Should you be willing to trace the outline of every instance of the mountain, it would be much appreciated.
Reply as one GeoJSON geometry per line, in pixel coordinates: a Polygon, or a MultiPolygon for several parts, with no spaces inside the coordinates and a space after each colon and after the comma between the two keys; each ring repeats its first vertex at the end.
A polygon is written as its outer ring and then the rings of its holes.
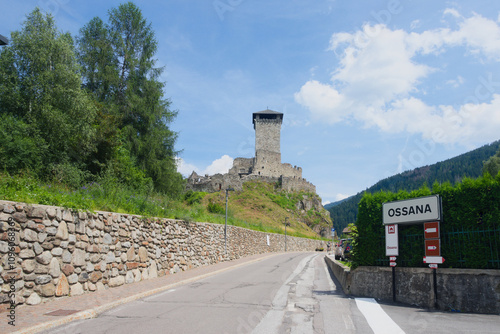
{"type": "Polygon", "coordinates": [[[483,162],[487,160],[499,150],[500,144],[500,140],[474,150],[450,159],[430,165],[418,168],[395,175],[377,182],[376,184],[357,194],[341,201],[328,204],[324,207],[329,211],[336,231],[340,231],[350,223],[354,223],[356,220],[359,202],[362,197],[364,192],[373,193],[380,191],[387,191],[396,192],[400,190],[412,191],[426,185],[430,187],[436,182],[440,183],[449,182],[453,184],[459,182],[465,177],[476,178],[482,175],[483,162]]]}

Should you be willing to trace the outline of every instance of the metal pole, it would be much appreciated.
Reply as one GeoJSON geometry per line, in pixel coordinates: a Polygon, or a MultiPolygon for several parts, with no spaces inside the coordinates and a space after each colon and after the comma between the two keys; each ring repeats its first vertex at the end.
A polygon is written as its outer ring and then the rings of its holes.
{"type": "Polygon", "coordinates": [[[225,249],[225,255],[227,255],[227,220],[228,202],[228,189],[226,189],[226,200],[225,217],[225,226],[224,231],[225,249]]]}
{"type": "Polygon", "coordinates": [[[395,271],[395,267],[392,267],[392,286],[393,302],[397,301],[396,300],[396,284],[395,271]]]}
{"type": "Polygon", "coordinates": [[[287,252],[287,226],[289,225],[288,221],[288,217],[286,217],[285,220],[285,252],[287,252]]]}
{"type": "Polygon", "coordinates": [[[433,271],[433,279],[434,297],[434,305],[437,310],[438,308],[438,302],[437,285],[437,271],[436,269],[432,269],[433,271]]]}

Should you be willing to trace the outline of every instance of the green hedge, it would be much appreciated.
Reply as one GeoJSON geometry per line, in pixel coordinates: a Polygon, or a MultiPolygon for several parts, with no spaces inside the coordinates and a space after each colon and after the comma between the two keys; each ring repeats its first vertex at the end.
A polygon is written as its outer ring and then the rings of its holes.
{"type": "MultiPolygon", "coordinates": [[[[385,255],[385,235],[382,214],[382,203],[438,194],[442,197],[443,211],[443,220],[441,226],[441,253],[446,262],[439,267],[458,268],[491,268],[500,269],[500,173],[496,178],[486,175],[477,179],[465,179],[459,184],[452,186],[448,183],[434,185],[431,191],[427,186],[412,192],[401,191],[397,193],[383,192],[372,194],[365,193],[359,204],[359,210],[354,237],[353,261],[355,266],[361,265],[370,266],[388,266],[388,259],[385,255]]],[[[428,267],[423,263],[424,251],[424,240],[423,223],[413,225],[399,225],[399,255],[397,260],[398,266],[409,267],[428,267]]]]}

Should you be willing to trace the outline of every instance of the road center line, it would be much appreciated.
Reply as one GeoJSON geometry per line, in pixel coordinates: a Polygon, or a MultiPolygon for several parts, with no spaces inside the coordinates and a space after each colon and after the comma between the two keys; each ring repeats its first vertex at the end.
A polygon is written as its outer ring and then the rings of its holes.
{"type": "Polygon", "coordinates": [[[405,334],[405,332],[393,321],[376,301],[375,299],[371,298],[356,298],[356,304],[358,308],[366,319],[369,325],[375,334],[384,334],[388,333],[395,334],[405,334]]]}

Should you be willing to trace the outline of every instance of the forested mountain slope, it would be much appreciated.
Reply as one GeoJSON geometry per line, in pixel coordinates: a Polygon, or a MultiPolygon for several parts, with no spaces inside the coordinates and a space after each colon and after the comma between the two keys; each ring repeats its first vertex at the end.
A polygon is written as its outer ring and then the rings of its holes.
{"type": "MultiPolygon", "coordinates": [[[[500,140],[450,159],[431,165],[425,166],[408,171],[389,177],[378,182],[364,191],[374,193],[382,190],[396,192],[400,190],[404,190],[411,191],[419,188],[425,184],[430,187],[436,182],[440,183],[449,182],[453,184],[459,182],[465,177],[476,178],[482,175],[483,163],[496,153],[499,149],[500,145],[500,140]]],[[[355,223],[358,209],[358,204],[364,192],[363,191],[344,200],[326,205],[325,208],[329,211],[333,221],[333,224],[337,231],[340,231],[350,223],[355,223]]]]}

